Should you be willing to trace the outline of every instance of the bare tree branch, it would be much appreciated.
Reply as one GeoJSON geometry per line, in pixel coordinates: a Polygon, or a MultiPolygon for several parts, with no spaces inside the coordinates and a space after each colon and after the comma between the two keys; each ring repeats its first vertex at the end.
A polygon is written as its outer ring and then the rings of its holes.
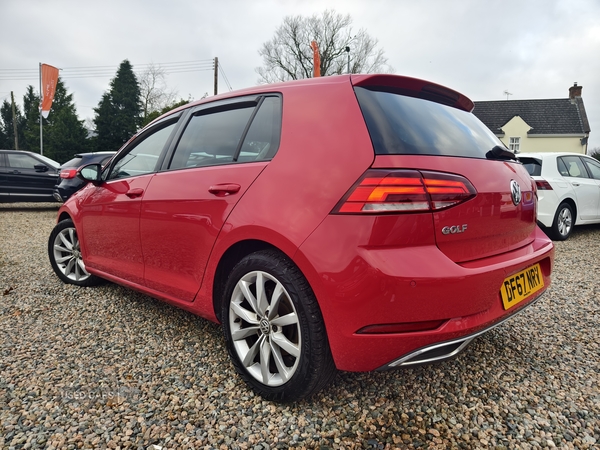
{"type": "Polygon", "coordinates": [[[297,16],[286,16],[282,25],[276,30],[273,38],[262,45],[259,54],[263,59],[263,66],[256,68],[260,83],[267,83],[308,78],[313,75],[313,52],[310,46],[311,41],[317,41],[321,61],[320,68],[322,76],[346,73],[348,69],[348,55],[350,58],[350,73],[371,73],[378,72],[389,73],[394,70],[388,65],[383,50],[377,48],[378,41],[367,34],[363,28],[356,33],[351,29],[352,20],[349,15],[343,15],[327,9],[321,16],[315,15],[309,17],[297,16]],[[350,55],[346,51],[346,47],[350,47],[350,55]]]}
{"type": "Polygon", "coordinates": [[[175,102],[177,95],[177,91],[173,90],[168,90],[166,82],[166,73],[164,69],[151,63],[146,70],[140,77],[139,82],[141,93],[141,97],[143,108],[143,117],[146,118],[151,114],[161,110],[167,106],[175,102]]]}

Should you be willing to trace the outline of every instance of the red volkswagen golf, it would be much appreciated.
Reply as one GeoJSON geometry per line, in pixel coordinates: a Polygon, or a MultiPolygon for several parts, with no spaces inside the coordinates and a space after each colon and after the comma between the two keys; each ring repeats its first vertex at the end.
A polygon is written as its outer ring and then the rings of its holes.
{"type": "Polygon", "coordinates": [[[471,112],[474,103],[453,90],[423,80],[389,75],[347,75],[260,86],[195,102],[161,117],[132,138],[103,170],[98,163],[82,167],[79,175],[90,183],[62,205],[48,247],[52,268],[64,282],[88,287],[104,279],[133,288],[221,324],[234,367],[256,392],[269,400],[290,401],[312,394],[328,383],[337,369],[348,371],[384,370],[443,360],[457,355],[470,341],[534,303],[549,286],[553,259],[553,244],[536,225],[536,185],[516,158],[471,112]]]}

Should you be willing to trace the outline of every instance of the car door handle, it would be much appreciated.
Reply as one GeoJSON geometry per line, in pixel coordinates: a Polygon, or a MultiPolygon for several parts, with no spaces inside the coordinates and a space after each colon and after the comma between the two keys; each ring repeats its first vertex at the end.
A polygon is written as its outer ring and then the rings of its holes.
{"type": "Polygon", "coordinates": [[[241,186],[237,184],[227,183],[226,184],[222,184],[210,186],[208,190],[212,194],[219,196],[225,196],[233,194],[239,191],[241,186]]]}
{"type": "Polygon", "coordinates": [[[580,183],[574,182],[572,182],[572,185],[576,187],[580,186],[580,183]]]}
{"type": "Polygon", "coordinates": [[[134,189],[130,189],[126,194],[129,198],[136,198],[142,196],[142,195],[144,191],[142,188],[132,188],[134,189]]]}

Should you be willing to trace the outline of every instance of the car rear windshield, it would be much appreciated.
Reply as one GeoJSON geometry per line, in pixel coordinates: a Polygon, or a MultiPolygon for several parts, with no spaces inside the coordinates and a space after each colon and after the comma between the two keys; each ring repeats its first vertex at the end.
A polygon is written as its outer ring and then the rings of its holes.
{"type": "Polygon", "coordinates": [[[62,165],[62,168],[78,167],[81,165],[82,157],[76,157],[68,161],[62,165]]]}
{"type": "Polygon", "coordinates": [[[518,157],[519,161],[523,164],[530,176],[540,176],[541,174],[542,163],[539,159],[524,157],[518,157]]]}
{"type": "Polygon", "coordinates": [[[465,111],[431,101],[403,95],[379,88],[355,87],[355,91],[368,128],[376,155],[396,154],[407,155],[435,155],[486,158],[486,153],[498,145],[505,147],[500,140],[474,115],[465,111]]]}

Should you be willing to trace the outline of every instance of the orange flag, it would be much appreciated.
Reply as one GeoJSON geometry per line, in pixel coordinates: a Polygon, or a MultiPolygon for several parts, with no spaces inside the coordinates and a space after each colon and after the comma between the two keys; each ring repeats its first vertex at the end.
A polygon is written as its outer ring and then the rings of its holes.
{"type": "Polygon", "coordinates": [[[47,118],[51,108],[55,93],[59,72],[58,68],[45,64],[41,64],[42,102],[41,108],[43,117],[47,118]]]}
{"type": "Polygon", "coordinates": [[[318,46],[317,42],[313,40],[311,43],[311,47],[313,50],[313,61],[314,67],[313,76],[315,77],[319,77],[321,76],[320,71],[320,58],[318,46]]]}

